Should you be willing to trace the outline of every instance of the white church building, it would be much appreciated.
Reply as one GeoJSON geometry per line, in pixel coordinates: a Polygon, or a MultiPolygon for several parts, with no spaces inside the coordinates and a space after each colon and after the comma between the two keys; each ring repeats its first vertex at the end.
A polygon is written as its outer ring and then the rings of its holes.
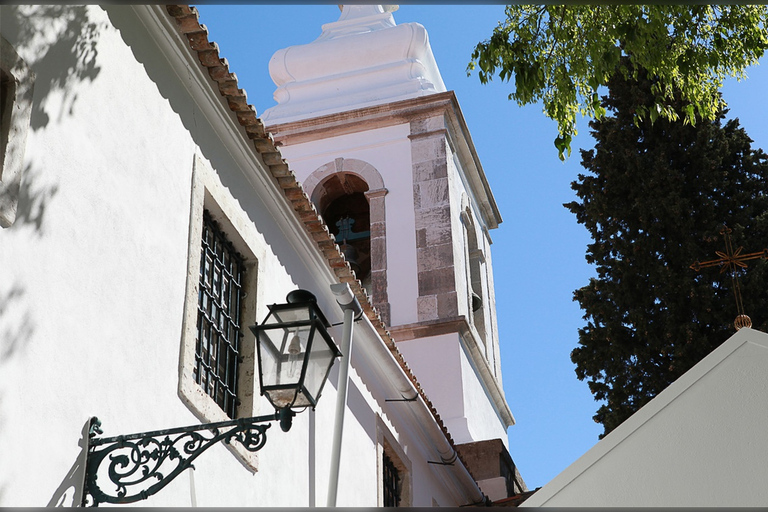
{"type": "Polygon", "coordinates": [[[455,95],[445,88],[423,25],[395,23],[393,6],[343,6],[338,21],[324,25],[316,41],[276,52],[270,64],[277,104],[259,116],[218,46],[193,6],[0,5],[0,507],[106,505],[240,507],[517,506],[580,506],[766,506],[768,484],[768,335],[745,327],[545,486],[529,492],[510,456],[506,430],[515,423],[502,389],[490,235],[502,220],[455,95]]]}
{"type": "MultiPolygon", "coordinates": [[[[315,42],[278,51],[269,65],[279,103],[259,116],[196,11],[188,6],[4,6],[0,6],[1,81],[0,219],[0,506],[46,506],[128,502],[151,506],[482,506],[527,491],[508,451],[507,428],[515,423],[502,389],[489,234],[502,221],[455,96],[445,88],[422,25],[395,23],[390,6],[344,6],[337,22],[327,24],[315,42]],[[273,357],[272,366],[300,359],[311,369],[301,371],[300,394],[291,391],[296,414],[288,431],[281,431],[276,406],[262,394],[273,371],[261,369],[256,359],[273,357]],[[273,348],[263,343],[268,314],[285,334],[273,348]],[[311,313],[311,329],[282,313],[300,305],[311,313]],[[334,361],[325,382],[320,359],[334,361]],[[362,312],[347,313],[356,300],[362,312]],[[219,425],[195,430],[200,423],[219,425]]],[[[266,393],[277,401],[284,387],[266,393]]]]}

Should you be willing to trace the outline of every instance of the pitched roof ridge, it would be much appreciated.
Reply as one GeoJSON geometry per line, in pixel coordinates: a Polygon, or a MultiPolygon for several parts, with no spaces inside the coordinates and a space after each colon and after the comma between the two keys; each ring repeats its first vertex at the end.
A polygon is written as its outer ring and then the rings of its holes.
{"type": "Polygon", "coordinates": [[[239,124],[244,128],[247,136],[291,204],[296,214],[325,257],[339,281],[348,283],[361,305],[364,312],[391,353],[419,394],[456,455],[475,481],[469,466],[459,453],[451,435],[437,410],[407,364],[376,308],[372,304],[366,291],[350,266],[315,207],[280,152],[271,133],[267,132],[263,123],[257,116],[255,107],[247,103],[247,93],[239,87],[237,76],[230,71],[228,61],[220,56],[218,44],[208,40],[208,29],[199,21],[199,11],[192,5],[166,5],[167,12],[176,22],[178,29],[187,39],[191,50],[195,52],[201,65],[206,68],[211,79],[217,83],[220,94],[224,96],[230,109],[235,113],[239,124]]]}

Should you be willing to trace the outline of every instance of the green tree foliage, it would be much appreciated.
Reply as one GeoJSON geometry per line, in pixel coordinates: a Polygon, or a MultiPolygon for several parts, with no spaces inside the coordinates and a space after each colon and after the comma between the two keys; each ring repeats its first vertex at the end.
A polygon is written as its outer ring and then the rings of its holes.
{"type": "Polygon", "coordinates": [[[745,67],[757,62],[768,46],[768,6],[652,5],[545,5],[513,5],[506,8],[506,19],[495,28],[490,39],[476,45],[467,73],[477,68],[480,81],[485,84],[497,74],[504,81],[514,80],[514,90],[508,97],[521,105],[542,101],[544,114],[557,122],[559,133],[555,143],[561,159],[570,154],[570,143],[576,132],[576,114],[598,119],[605,114],[598,95],[598,88],[607,85],[612,75],[633,76],[633,69],[645,69],[660,79],[652,90],[654,101],[634,111],[638,118],[664,118],[673,120],[681,116],[688,124],[698,119],[713,120],[724,106],[718,92],[725,77],[745,78],[745,67]],[[674,95],[677,90],[687,102],[683,111],[672,110],[667,103],[674,95]]]}
{"type": "MultiPolygon", "coordinates": [[[[716,267],[693,271],[689,267],[693,262],[717,259],[716,251],[725,251],[724,238],[719,234],[724,222],[731,228],[734,249],[744,245],[744,253],[760,251],[768,246],[768,160],[763,150],[753,150],[749,138],[736,119],[724,122],[724,112],[719,112],[714,121],[698,121],[695,125],[661,119],[638,122],[634,115],[638,108],[650,109],[654,104],[659,83],[640,72],[637,79],[625,80],[617,75],[609,83],[609,96],[601,103],[610,115],[590,123],[596,142],[595,150],[582,151],[582,166],[590,172],[571,184],[580,200],[565,205],[591,233],[593,243],[589,244],[586,259],[596,266],[596,277],[573,295],[585,312],[586,326],[579,330],[579,345],[571,354],[579,380],[586,379],[596,399],[604,402],[593,418],[609,432],[734,333],[733,322],[737,314],[731,278],[716,267]]],[[[756,329],[768,331],[768,260],[752,260],[740,279],[744,306],[756,329]]],[[[677,112],[685,112],[689,104],[678,95],[664,106],[677,112]]]]}

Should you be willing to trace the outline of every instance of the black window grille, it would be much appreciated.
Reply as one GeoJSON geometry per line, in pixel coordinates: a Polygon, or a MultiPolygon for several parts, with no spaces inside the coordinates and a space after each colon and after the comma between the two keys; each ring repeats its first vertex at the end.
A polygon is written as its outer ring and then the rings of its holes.
{"type": "Polygon", "coordinates": [[[203,223],[198,305],[197,330],[194,375],[195,380],[216,402],[229,417],[236,418],[238,369],[240,360],[241,317],[241,303],[243,291],[244,265],[243,258],[236,250],[206,209],[203,216],[203,223]]]}
{"type": "Polygon", "coordinates": [[[386,507],[398,507],[401,499],[400,494],[400,483],[399,472],[391,459],[385,454],[383,456],[383,505],[386,507]]]}

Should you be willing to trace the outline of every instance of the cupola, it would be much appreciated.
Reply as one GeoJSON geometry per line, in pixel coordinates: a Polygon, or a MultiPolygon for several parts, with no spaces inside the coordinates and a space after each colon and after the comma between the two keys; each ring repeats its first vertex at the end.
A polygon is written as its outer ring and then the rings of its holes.
{"type": "Polygon", "coordinates": [[[293,46],[277,51],[270,61],[269,69],[271,77],[277,86],[274,96],[277,105],[265,111],[261,117],[267,125],[271,125],[382,104],[446,91],[431,49],[425,27],[417,23],[396,24],[392,13],[398,6],[380,5],[343,5],[339,20],[323,25],[321,35],[309,44],[293,46]]]}

